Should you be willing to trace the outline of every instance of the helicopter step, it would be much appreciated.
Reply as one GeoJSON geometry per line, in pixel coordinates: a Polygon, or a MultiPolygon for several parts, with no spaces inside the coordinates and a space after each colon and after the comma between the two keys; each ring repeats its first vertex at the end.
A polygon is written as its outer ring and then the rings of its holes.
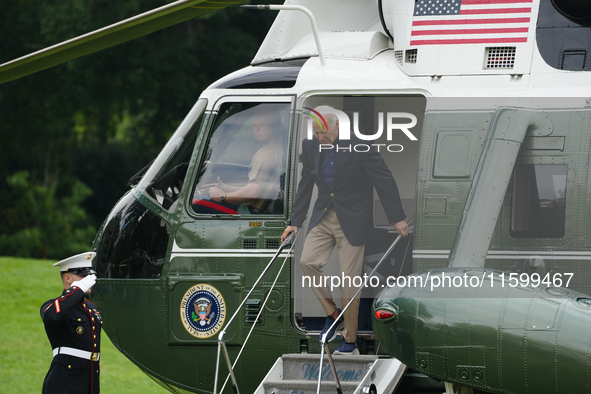
{"type": "MultiPolygon", "coordinates": [[[[337,386],[326,354],[324,358],[321,371],[319,355],[315,354],[287,354],[279,358],[265,377],[254,394],[310,394],[317,393],[318,377],[322,376],[319,394],[337,393],[337,386]]],[[[367,355],[347,356],[339,355],[333,357],[342,392],[346,394],[375,393],[392,393],[403,376],[406,366],[394,358],[378,358],[378,356],[367,355]]]]}

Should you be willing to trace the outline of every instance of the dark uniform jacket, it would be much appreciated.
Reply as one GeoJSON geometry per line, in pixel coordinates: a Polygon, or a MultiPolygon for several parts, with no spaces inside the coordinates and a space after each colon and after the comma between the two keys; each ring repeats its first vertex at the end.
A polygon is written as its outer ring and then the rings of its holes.
{"type": "MultiPolygon", "coordinates": [[[[85,294],[80,288],[72,287],[63,292],[58,298],[46,301],[41,308],[41,317],[44,323],[46,332],[52,348],[65,347],[96,353],[100,352],[100,338],[102,321],[95,304],[85,299],[85,294]]],[[[85,359],[65,354],[57,354],[53,359],[49,370],[44,380],[42,394],[95,394],[100,392],[99,379],[100,368],[98,360],[85,359]]]]}
{"type": "Polygon", "coordinates": [[[342,229],[349,243],[355,246],[363,245],[373,233],[373,187],[375,187],[388,219],[393,224],[404,220],[406,216],[402,206],[396,182],[380,154],[376,150],[367,152],[344,151],[342,148],[365,142],[355,138],[348,141],[334,141],[340,146],[336,156],[334,182],[332,190],[320,175],[321,157],[319,140],[315,139],[310,140],[304,139],[302,149],[302,159],[303,165],[301,179],[299,183],[292,214],[291,224],[300,228],[305,220],[310,202],[314,184],[318,187],[318,197],[314,205],[308,229],[314,228],[329,207],[335,210],[342,229]]]}

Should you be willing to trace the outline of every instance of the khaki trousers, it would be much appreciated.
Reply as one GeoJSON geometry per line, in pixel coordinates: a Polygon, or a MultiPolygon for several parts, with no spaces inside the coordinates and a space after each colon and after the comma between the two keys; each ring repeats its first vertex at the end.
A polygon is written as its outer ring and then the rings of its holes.
{"type": "MultiPolygon", "coordinates": [[[[317,287],[313,284],[324,284],[324,273],[322,269],[326,264],[336,244],[341,276],[341,280],[345,276],[352,279],[341,282],[341,308],[345,307],[359,288],[353,287],[353,277],[361,275],[365,245],[353,246],[347,241],[337,217],[336,213],[333,209],[329,209],[318,223],[309,232],[305,241],[300,262],[304,275],[311,277],[312,289],[320,302],[327,316],[335,312],[337,307],[333,300],[329,287],[317,287]]],[[[358,296],[344,314],[345,328],[342,334],[348,344],[356,342],[360,298],[358,296]]],[[[331,284],[330,279],[326,284],[331,284]]]]}

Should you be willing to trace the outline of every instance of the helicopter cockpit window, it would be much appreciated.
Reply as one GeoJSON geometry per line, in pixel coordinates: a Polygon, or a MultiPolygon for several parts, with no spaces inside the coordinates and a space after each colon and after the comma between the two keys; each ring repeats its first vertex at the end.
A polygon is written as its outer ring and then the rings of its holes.
{"type": "Polygon", "coordinates": [[[567,166],[562,164],[528,164],[526,165],[517,165],[514,171],[513,180],[512,210],[511,217],[511,236],[518,238],[561,238],[565,235],[567,166]]]}
{"type": "Polygon", "coordinates": [[[199,130],[203,121],[204,113],[207,103],[207,99],[200,99],[190,112],[166,145],[144,176],[138,186],[139,189],[143,191],[154,200],[158,202],[162,207],[170,211],[175,209],[185,178],[187,170],[193,151],[199,130]]]}
{"type": "Polygon", "coordinates": [[[242,103],[224,103],[219,108],[199,171],[192,201],[192,208],[195,213],[212,215],[284,214],[284,189],[289,123],[291,103],[281,102],[244,102],[242,103]]]}

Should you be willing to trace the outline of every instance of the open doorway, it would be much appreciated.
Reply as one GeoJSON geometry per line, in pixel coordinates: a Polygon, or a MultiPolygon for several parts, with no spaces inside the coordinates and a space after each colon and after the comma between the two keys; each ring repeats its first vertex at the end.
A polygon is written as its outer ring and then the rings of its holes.
{"type": "MultiPolygon", "coordinates": [[[[343,152],[363,155],[369,152],[378,152],[395,181],[407,222],[414,216],[417,173],[422,124],[426,101],[425,96],[413,95],[384,96],[380,95],[341,95],[314,96],[300,99],[296,106],[301,112],[296,128],[298,132],[298,164],[295,187],[296,193],[302,174],[303,161],[307,159],[302,157],[302,145],[306,139],[315,138],[312,131],[313,123],[324,122],[321,111],[314,110],[321,106],[328,106],[337,110],[339,121],[339,136],[336,142],[336,156],[343,152]]],[[[387,284],[388,279],[412,272],[412,234],[400,241],[392,253],[386,257],[374,277],[362,279],[371,272],[398,235],[387,216],[384,204],[391,204],[391,201],[382,201],[374,184],[371,205],[366,211],[371,218],[372,227],[367,229],[361,276],[363,287],[359,309],[358,326],[358,335],[372,335],[371,306],[375,297],[387,284]]],[[[318,187],[314,186],[306,218],[295,246],[294,263],[292,267],[292,292],[295,322],[300,329],[312,335],[319,333],[324,324],[326,314],[311,287],[312,283],[306,278],[299,264],[306,236],[310,228],[310,218],[314,216],[314,205],[318,197],[318,187]]],[[[340,302],[341,293],[338,279],[344,279],[340,270],[336,246],[323,269],[327,286],[332,288],[332,296],[337,306],[341,307],[340,302]]],[[[350,173],[344,176],[342,167],[333,182],[355,182],[345,178],[362,174],[373,180],[372,174],[352,168],[347,169],[350,173]]],[[[318,158],[313,171],[320,171],[321,162],[318,158]]],[[[323,158],[320,146],[318,156],[323,158]]],[[[361,208],[352,206],[353,210],[361,208]]]]}

